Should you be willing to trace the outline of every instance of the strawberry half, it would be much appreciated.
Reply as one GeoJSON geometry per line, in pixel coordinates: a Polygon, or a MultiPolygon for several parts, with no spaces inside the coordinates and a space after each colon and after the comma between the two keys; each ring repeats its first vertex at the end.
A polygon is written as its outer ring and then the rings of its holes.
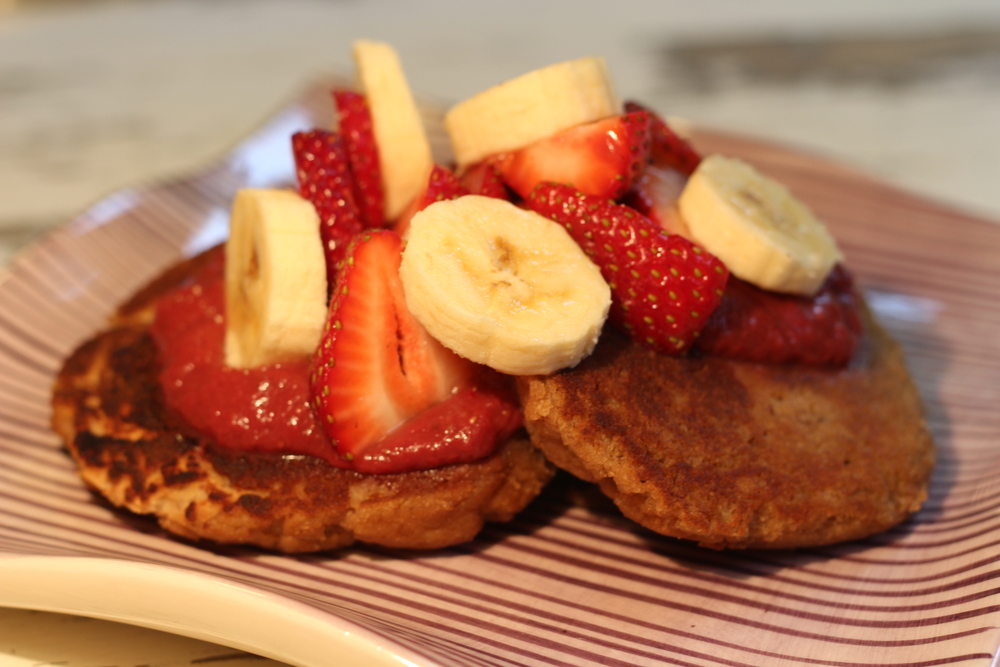
{"type": "Polygon", "coordinates": [[[364,229],[353,194],[353,185],[345,149],[338,134],[322,130],[295,133],[292,138],[293,155],[295,160],[300,194],[314,205],[321,220],[320,230],[326,259],[328,285],[333,287],[339,262],[344,256],[347,247],[353,236],[364,229]]]}
{"type": "Polygon", "coordinates": [[[690,239],[690,233],[678,207],[678,201],[681,193],[688,180],[688,176],[673,166],[654,162],[648,164],[630,191],[622,198],[621,202],[633,208],[657,224],[670,234],[678,234],[690,239]]]}
{"type": "Polygon", "coordinates": [[[690,347],[721,300],[729,272],[717,258],[680,236],[667,234],[654,223],[629,207],[606,199],[582,194],[567,186],[556,184],[542,184],[537,187],[527,202],[531,209],[561,224],[601,270],[612,291],[611,321],[624,329],[636,340],[668,354],[680,354],[690,347]]]}
{"type": "Polygon", "coordinates": [[[697,343],[698,348],[710,354],[757,362],[842,366],[850,362],[860,343],[863,327],[859,311],[859,298],[854,289],[852,277],[844,267],[837,264],[815,297],[805,297],[765,291],[735,277],[730,279],[720,305],[708,321],[697,343]]]}
{"type": "Polygon", "coordinates": [[[430,173],[426,187],[410,204],[393,225],[393,230],[401,236],[405,236],[412,218],[417,212],[421,211],[437,201],[451,200],[464,195],[470,194],[468,190],[454,173],[445,167],[435,164],[430,173]]]}
{"type": "Polygon", "coordinates": [[[470,193],[485,196],[502,199],[509,201],[511,197],[503,181],[501,173],[493,160],[487,159],[470,166],[463,171],[460,180],[470,193]]]}
{"type": "Polygon", "coordinates": [[[519,195],[526,198],[539,183],[550,181],[570,185],[580,192],[598,197],[615,199],[626,193],[645,165],[650,151],[649,131],[650,117],[646,111],[639,111],[578,126],[535,142],[519,150],[496,157],[496,164],[505,183],[519,195]]]}
{"type": "Polygon", "coordinates": [[[338,129],[344,143],[353,180],[353,191],[365,228],[380,228],[384,223],[384,198],[381,170],[376,142],[373,130],[371,114],[366,99],[362,94],[347,89],[335,89],[332,93],[338,115],[338,129]]]}
{"type": "MultiPolygon", "coordinates": [[[[362,233],[351,245],[339,272],[326,326],[319,346],[312,359],[310,386],[316,413],[339,455],[356,470],[385,472],[411,466],[414,448],[427,448],[428,436],[414,437],[412,448],[405,447],[406,437],[381,442],[412,419],[456,394],[467,399],[459,416],[448,422],[448,408],[437,408],[430,416],[447,425],[474,417],[492,401],[479,399],[503,395],[485,387],[480,391],[473,381],[480,368],[450,351],[434,340],[408,311],[399,273],[402,249],[401,237],[389,230],[373,230],[362,233]],[[472,398],[464,391],[472,385],[472,398]]],[[[452,451],[424,459],[435,462],[478,456],[482,442],[470,443],[458,436],[450,442],[438,441],[435,446],[452,451]]],[[[493,422],[520,424],[520,416],[513,401],[496,399],[506,408],[514,411],[493,422]]],[[[427,431],[426,419],[414,422],[415,429],[427,431]]]]}
{"type": "Polygon", "coordinates": [[[662,117],[636,102],[626,102],[624,106],[626,111],[634,113],[646,111],[649,115],[650,121],[651,158],[654,162],[664,166],[672,166],[688,177],[696,169],[702,158],[689,142],[682,138],[673,131],[662,117]]]}

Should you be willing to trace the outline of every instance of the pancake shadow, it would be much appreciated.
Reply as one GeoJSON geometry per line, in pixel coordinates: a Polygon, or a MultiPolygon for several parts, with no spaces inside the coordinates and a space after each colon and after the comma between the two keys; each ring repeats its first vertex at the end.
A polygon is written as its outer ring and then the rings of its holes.
{"type": "MultiPolygon", "coordinates": [[[[561,472],[537,500],[510,523],[488,526],[480,537],[473,542],[454,549],[464,554],[483,551],[504,540],[536,537],[542,541],[556,540],[565,545],[574,540],[574,535],[564,536],[565,531],[592,536],[607,543],[605,556],[613,552],[624,560],[647,566],[656,564],[648,559],[648,553],[663,558],[665,564],[716,578],[737,581],[780,574],[784,570],[801,568],[846,558],[851,559],[862,558],[877,548],[906,543],[912,534],[929,522],[920,513],[889,530],[860,540],[818,547],[793,549],[740,549],[720,550],[702,547],[692,541],[660,535],[630,520],[594,485],[561,472]]],[[[592,546],[580,550],[580,558],[586,559],[588,550],[596,548],[592,546]]]]}

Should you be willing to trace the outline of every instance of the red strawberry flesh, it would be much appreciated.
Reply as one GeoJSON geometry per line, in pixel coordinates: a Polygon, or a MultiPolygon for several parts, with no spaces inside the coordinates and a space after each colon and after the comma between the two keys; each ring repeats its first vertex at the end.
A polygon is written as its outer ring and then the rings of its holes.
{"type": "Polygon", "coordinates": [[[650,157],[655,163],[672,166],[689,177],[698,166],[702,158],[700,154],[692,147],[690,143],[675,133],[661,116],[639,104],[635,102],[625,102],[625,111],[635,113],[644,111],[648,113],[650,118],[649,136],[651,144],[650,157]]]}
{"type": "Polygon", "coordinates": [[[382,439],[353,458],[352,468],[359,472],[377,474],[407,470],[428,469],[472,461],[488,456],[498,444],[507,440],[523,423],[522,414],[512,389],[499,383],[479,383],[463,387],[447,399],[431,406],[389,433],[382,439]]]}
{"type": "Polygon", "coordinates": [[[517,405],[494,398],[488,384],[478,378],[493,377],[485,370],[451,352],[435,341],[408,311],[398,273],[403,241],[389,229],[364,232],[353,242],[339,272],[324,334],[312,362],[310,384],[314,407],[324,429],[340,456],[356,470],[394,472],[437,466],[437,461],[472,461],[493,448],[512,431],[499,428],[505,423],[520,423],[520,414],[494,413],[517,405]],[[474,429],[467,423],[471,417],[492,425],[490,429],[474,429]]]}
{"type": "Polygon", "coordinates": [[[613,199],[625,194],[641,172],[649,156],[649,115],[645,110],[578,126],[538,141],[516,151],[497,156],[496,164],[506,184],[520,196],[526,199],[539,183],[550,181],[570,185],[584,194],[613,199]]]}
{"type": "Polygon", "coordinates": [[[468,194],[468,190],[456,175],[445,167],[435,164],[430,172],[427,185],[417,196],[393,225],[393,230],[401,236],[405,235],[409,227],[410,220],[417,212],[421,211],[437,201],[450,200],[468,194]]]}
{"type": "Polygon", "coordinates": [[[507,200],[509,201],[511,197],[503,181],[502,176],[493,159],[486,159],[467,168],[462,172],[461,181],[470,194],[474,194],[507,200]]]}
{"type": "Polygon", "coordinates": [[[335,89],[332,93],[337,111],[339,133],[343,140],[353,180],[353,192],[364,226],[368,228],[381,227],[384,223],[384,198],[381,170],[370,110],[365,97],[361,94],[351,90],[335,89]]]}
{"type": "Polygon", "coordinates": [[[729,272],[717,258],[680,236],[667,234],[654,223],[631,208],[603,198],[584,195],[567,186],[548,183],[537,187],[526,204],[535,211],[561,224],[599,267],[612,292],[611,321],[625,330],[636,340],[665,353],[680,354],[690,347],[721,299],[729,272]]]}
{"type": "Polygon", "coordinates": [[[333,286],[338,265],[354,235],[363,230],[363,224],[354,198],[352,181],[345,149],[338,134],[322,130],[295,133],[292,138],[293,153],[296,165],[300,194],[314,205],[320,218],[320,232],[326,259],[328,285],[333,286]]]}
{"type": "Polygon", "coordinates": [[[816,295],[810,298],[776,293],[763,290],[736,278],[731,278],[721,303],[706,325],[697,344],[698,348],[707,353],[755,362],[843,366],[853,358],[861,339],[863,326],[859,312],[859,299],[853,287],[853,278],[843,266],[837,265],[816,295]]]}
{"type": "Polygon", "coordinates": [[[674,167],[654,162],[648,165],[629,192],[622,199],[622,203],[633,208],[657,224],[668,233],[675,234],[690,238],[690,233],[680,213],[677,202],[689,177],[674,167]]]}

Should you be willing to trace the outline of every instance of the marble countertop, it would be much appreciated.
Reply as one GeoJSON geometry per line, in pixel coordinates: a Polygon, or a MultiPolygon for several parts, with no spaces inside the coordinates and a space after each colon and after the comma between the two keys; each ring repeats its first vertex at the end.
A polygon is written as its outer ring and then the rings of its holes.
{"type": "MultiPolygon", "coordinates": [[[[843,0],[837,3],[802,3],[791,0],[685,2],[674,0],[618,2],[613,10],[597,2],[510,2],[488,6],[455,2],[244,0],[237,2],[0,0],[0,266],[39,236],[116,189],[182,175],[222,155],[313,80],[331,73],[351,73],[350,41],[358,37],[390,41],[400,52],[413,88],[431,100],[454,101],[535,67],[583,55],[606,56],[621,94],[698,123],[772,139],[835,158],[902,187],[1000,221],[1000,128],[1000,4],[993,0],[843,0]]],[[[269,664],[222,647],[105,622],[17,610],[0,610],[0,667],[46,664],[185,665],[220,659],[230,664],[269,664]]]]}

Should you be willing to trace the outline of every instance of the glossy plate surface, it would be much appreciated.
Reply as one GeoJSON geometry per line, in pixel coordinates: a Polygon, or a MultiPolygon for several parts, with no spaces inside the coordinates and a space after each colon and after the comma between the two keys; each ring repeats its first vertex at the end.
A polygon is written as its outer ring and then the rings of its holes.
{"type": "Polygon", "coordinates": [[[164,535],[152,522],[110,509],[86,490],[48,427],[50,383],[67,352],[97,329],[119,301],[175,260],[215,243],[225,235],[230,198],[239,186],[289,183],[293,175],[287,137],[295,130],[329,123],[325,87],[316,87],[213,168],[182,181],[121,192],[104,200],[21,255],[0,278],[0,604],[82,614],[145,625],[241,648],[299,665],[653,665],[990,665],[1000,643],[1000,474],[1000,227],[899,191],[815,157],[721,133],[699,132],[695,139],[702,149],[743,156],[786,183],[827,220],[881,320],[904,345],[939,446],[939,464],[926,508],[904,526],[862,542],[799,552],[718,553],[645,532],[611,511],[579,507],[567,485],[557,483],[511,524],[491,526],[473,543],[435,553],[400,555],[360,547],[324,556],[279,557],[247,549],[197,547],[164,535]]]}

